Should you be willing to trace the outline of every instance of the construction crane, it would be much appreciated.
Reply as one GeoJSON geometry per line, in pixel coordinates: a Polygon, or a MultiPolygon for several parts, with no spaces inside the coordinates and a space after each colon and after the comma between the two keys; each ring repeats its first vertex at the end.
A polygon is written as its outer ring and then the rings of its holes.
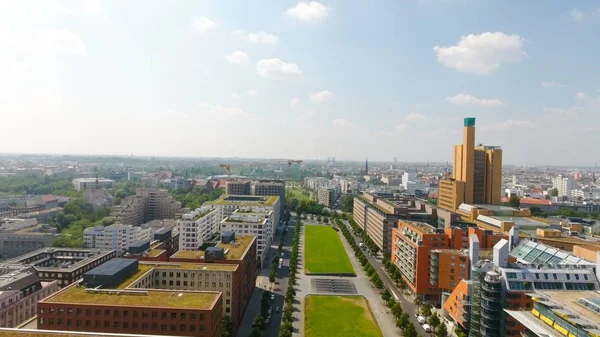
{"type": "Polygon", "coordinates": [[[232,176],[231,175],[231,164],[220,164],[219,167],[226,169],[228,177],[232,176]]]}

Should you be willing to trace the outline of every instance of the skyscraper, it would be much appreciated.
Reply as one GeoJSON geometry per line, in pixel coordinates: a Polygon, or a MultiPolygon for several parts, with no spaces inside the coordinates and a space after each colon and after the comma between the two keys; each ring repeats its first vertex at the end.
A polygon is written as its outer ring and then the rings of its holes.
{"type": "Polygon", "coordinates": [[[454,146],[454,161],[452,177],[445,178],[440,181],[438,203],[440,207],[454,211],[463,203],[472,204],[501,204],[502,166],[502,151],[500,147],[496,146],[475,145],[475,118],[467,116],[464,120],[463,137],[463,143],[454,146]]]}
{"type": "Polygon", "coordinates": [[[368,175],[369,174],[368,171],[368,159],[366,159],[365,164],[365,166],[364,175],[368,175]]]}

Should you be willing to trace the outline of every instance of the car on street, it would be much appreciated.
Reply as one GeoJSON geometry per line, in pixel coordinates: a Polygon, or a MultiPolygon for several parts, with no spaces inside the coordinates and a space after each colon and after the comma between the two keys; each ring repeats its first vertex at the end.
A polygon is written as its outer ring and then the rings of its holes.
{"type": "Polygon", "coordinates": [[[282,267],[281,263],[278,267],[278,269],[281,269],[282,267]]]}
{"type": "Polygon", "coordinates": [[[274,300],[275,298],[275,294],[271,294],[271,300],[274,300]]]}
{"type": "Polygon", "coordinates": [[[278,307],[276,307],[276,312],[279,312],[280,310],[280,308],[278,307]]]}
{"type": "Polygon", "coordinates": [[[284,256],[284,252],[283,252],[280,254],[281,258],[285,257],[284,256]]]}
{"type": "Polygon", "coordinates": [[[423,328],[426,332],[431,333],[432,331],[431,327],[429,327],[431,326],[427,324],[423,324],[423,328]]]}
{"type": "Polygon", "coordinates": [[[425,322],[425,318],[423,316],[419,316],[418,315],[417,320],[420,324],[424,324],[425,322]]]}

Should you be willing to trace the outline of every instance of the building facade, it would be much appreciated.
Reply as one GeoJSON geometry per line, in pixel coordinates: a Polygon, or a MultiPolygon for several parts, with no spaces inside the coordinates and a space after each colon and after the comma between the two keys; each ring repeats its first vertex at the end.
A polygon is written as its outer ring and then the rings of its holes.
{"type": "Polygon", "coordinates": [[[571,197],[571,192],[577,188],[577,181],[572,178],[573,177],[560,175],[552,179],[553,189],[557,189],[559,197],[571,197]]]}
{"type": "Polygon", "coordinates": [[[202,207],[183,215],[181,219],[177,221],[177,228],[180,235],[179,239],[180,241],[179,246],[181,250],[191,251],[198,250],[204,243],[206,241],[220,234],[220,228],[218,220],[219,216],[218,215],[219,211],[217,209],[202,207]]]}
{"type": "Polygon", "coordinates": [[[257,242],[257,250],[256,254],[257,260],[257,265],[260,267],[264,265],[270,247],[273,242],[274,234],[275,236],[274,212],[270,210],[254,210],[250,208],[236,210],[222,221],[220,225],[222,235],[228,232],[233,232],[237,235],[252,235],[256,236],[257,242]]]}
{"type": "Polygon", "coordinates": [[[113,207],[111,214],[118,223],[129,225],[137,225],[148,222],[153,220],[173,218],[178,214],[182,213],[181,203],[176,201],[167,190],[151,188],[137,188],[136,195],[125,198],[120,205],[113,207]]]}
{"type": "Polygon", "coordinates": [[[73,185],[75,189],[79,191],[89,189],[94,189],[98,188],[101,189],[110,188],[114,187],[115,181],[110,179],[100,178],[77,178],[72,180],[73,185]]]}
{"type": "Polygon", "coordinates": [[[115,224],[108,226],[99,226],[86,228],[83,233],[83,239],[87,248],[95,248],[103,250],[115,250],[119,256],[129,251],[130,245],[140,242],[149,242],[152,238],[152,229],[148,226],[137,226],[117,224],[115,224]]]}
{"type": "Polygon", "coordinates": [[[231,181],[227,181],[226,184],[226,194],[229,195],[249,195],[253,193],[251,193],[252,187],[252,181],[250,180],[233,180],[231,181]]]}
{"type": "Polygon", "coordinates": [[[56,236],[56,230],[47,226],[38,224],[36,218],[30,219],[0,219],[0,255],[5,259],[13,258],[51,245],[56,236]]]}

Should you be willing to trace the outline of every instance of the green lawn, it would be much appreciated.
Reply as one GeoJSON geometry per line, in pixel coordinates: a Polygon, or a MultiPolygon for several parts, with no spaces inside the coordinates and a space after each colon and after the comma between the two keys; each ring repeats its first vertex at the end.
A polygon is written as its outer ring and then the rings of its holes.
{"type": "Polygon", "coordinates": [[[309,201],[314,200],[309,196],[304,194],[305,190],[298,188],[289,188],[285,191],[288,192],[293,195],[292,196],[300,201],[304,200],[308,202],[309,201]]]}
{"type": "Polygon", "coordinates": [[[337,273],[355,273],[354,269],[337,233],[331,226],[323,226],[307,225],[305,228],[305,273],[326,273],[330,274],[337,273]]]}
{"type": "Polygon", "coordinates": [[[333,336],[340,337],[376,337],[383,336],[376,322],[369,309],[368,303],[364,297],[360,296],[320,296],[310,295],[305,298],[305,317],[304,328],[306,337],[329,337],[333,336]]]}

